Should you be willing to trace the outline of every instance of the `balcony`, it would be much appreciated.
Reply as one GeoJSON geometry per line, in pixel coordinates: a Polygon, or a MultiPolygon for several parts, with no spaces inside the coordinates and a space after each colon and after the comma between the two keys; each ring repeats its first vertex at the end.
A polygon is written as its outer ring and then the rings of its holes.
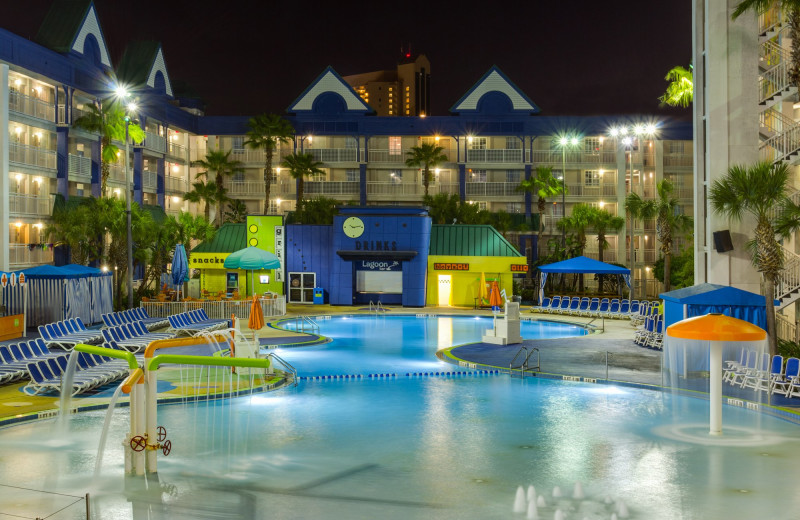
{"type": "MultiPolygon", "coordinates": [[[[263,200],[265,192],[264,181],[227,181],[223,183],[227,191],[227,196],[237,198],[259,199],[263,200]]],[[[273,183],[271,193],[276,192],[276,185],[273,183]]]]}
{"type": "Polygon", "coordinates": [[[304,195],[341,196],[359,196],[359,182],[349,181],[313,181],[304,183],[304,195]]]}
{"type": "Polygon", "coordinates": [[[120,164],[109,164],[109,176],[107,182],[111,183],[122,184],[124,185],[126,183],[126,179],[124,165],[120,164]]]}
{"type": "MultiPolygon", "coordinates": [[[[421,199],[424,194],[424,188],[423,184],[395,182],[367,182],[367,194],[368,198],[371,196],[413,196],[421,199]]],[[[458,193],[458,183],[431,183],[429,186],[429,195],[435,195],[441,193],[458,193]]]]}
{"type": "Polygon", "coordinates": [[[561,150],[533,150],[533,163],[539,163],[550,164],[556,166],[560,165],[564,162],[570,165],[578,164],[585,165],[616,165],[617,160],[615,151],[588,152],[568,151],[563,155],[561,150]]]}
{"type": "Polygon", "coordinates": [[[523,163],[523,153],[522,149],[468,149],[466,152],[467,162],[488,163],[523,163]]]}
{"type": "Polygon", "coordinates": [[[155,191],[157,188],[157,173],[147,170],[142,170],[142,181],[143,189],[155,191]]]}
{"type": "Polygon", "coordinates": [[[583,197],[595,199],[603,197],[616,197],[617,191],[616,184],[600,184],[596,185],[574,184],[567,184],[567,197],[583,197]]]}
{"type": "Polygon", "coordinates": [[[53,263],[53,248],[49,247],[46,251],[38,244],[21,244],[11,243],[10,248],[9,262],[12,267],[19,268],[24,266],[53,263]]]}
{"type": "Polygon", "coordinates": [[[188,186],[186,180],[182,178],[166,175],[165,178],[165,191],[170,192],[175,192],[184,193],[188,190],[188,186]]]}
{"type": "Polygon", "coordinates": [[[12,91],[9,94],[9,110],[21,114],[23,114],[52,123],[55,121],[55,108],[52,103],[46,102],[34,97],[22,94],[18,92],[12,91]]]}
{"type": "MultiPolygon", "coordinates": [[[[612,263],[617,263],[617,255],[616,248],[610,247],[603,251],[603,262],[612,263]]],[[[593,248],[587,247],[584,251],[584,256],[597,260],[599,260],[599,252],[597,248],[593,248]]]]}
{"type": "Polygon", "coordinates": [[[70,181],[74,181],[89,184],[91,183],[91,168],[92,162],[90,158],[69,154],[68,157],[68,177],[70,181]]]}
{"type": "Polygon", "coordinates": [[[370,163],[406,164],[404,163],[407,158],[407,149],[402,150],[376,149],[369,148],[368,158],[370,163]]]}
{"type": "Polygon", "coordinates": [[[12,214],[28,216],[51,216],[55,199],[53,196],[40,196],[24,194],[15,194],[11,193],[9,197],[9,212],[12,214]]]}
{"type": "Polygon", "coordinates": [[[348,162],[356,162],[358,159],[357,149],[353,148],[322,148],[318,149],[309,149],[303,150],[307,153],[311,153],[315,160],[325,163],[348,162]]]}
{"type": "Polygon", "coordinates": [[[46,150],[38,147],[15,143],[10,143],[9,148],[9,162],[24,165],[56,170],[56,152],[52,150],[46,150]]]}
{"type": "Polygon", "coordinates": [[[468,198],[477,196],[480,197],[512,197],[516,199],[522,200],[523,196],[522,192],[516,190],[520,183],[504,182],[466,182],[466,195],[468,198]]]}
{"type": "Polygon", "coordinates": [[[183,161],[187,160],[187,147],[173,142],[168,142],[167,153],[170,157],[183,161]]]}
{"type": "Polygon", "coordinates": [[[143,144],[146,149],[159,153],[166,153],[166,139],[156,133],[147,131],[145,134],[146,135],[145,140],[143,144]]]}
{"type": "Polygon", "coordinates": [[[693,154],[665,154],[663,158],[663,163],[665,167],[687,167],[689,168],[693,167],[693,154]]]}
{"type": "MultiPolygon", "coordinates": [[[[66,124],[66,111],[65,105],[59,103],[58,108],[58,124],[66,124]]],[[[80,109],[76,107],[73,107],[72,112],[72,122],[76,121],[77,119],[90,113],[89,111],[80,109]]]]}

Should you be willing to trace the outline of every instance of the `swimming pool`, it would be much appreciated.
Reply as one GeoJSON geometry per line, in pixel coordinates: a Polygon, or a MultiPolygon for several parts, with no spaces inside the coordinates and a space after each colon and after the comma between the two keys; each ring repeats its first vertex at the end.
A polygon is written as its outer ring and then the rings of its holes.
{"type": "MultiPolygon", "coordinates": [[[[539,511],[542,518],[554,518],[553,486],[559,486],[569,497],[573,483],[580,480],[590,501],[561,500],[561,507],[574,507],[567,518],[610,518],[611,505],[605,506],[606,496],[626,502],[632,518],[709,519],[794,518],[800,504],[791,476],[798,463],[798,432],[796,425],[739,408],[724,407],[724,421],[733,443],[715,446],[677,440],[686,428],[707,428],[707,402],[653,391],[536,379],[511,379],[504,375],[460,375],[445,377],[404,377],[393,378],[302,381],[299,387],[227,401],[165,406],[159,410],[159,423],[166,426],[173,444],[172,455],[160,459],[158,481],[144,486],[141,478],[122,479],[122,434],[127,428],[126,410],[115,412],[101,478],[93,478],[96,441],[104,413],[94,412],[73,417],[68,433],[58,433],[54,420],[0,430],[0,480],[29,488],[54,490],[71,496],[91,492],[96,518],[228,518],[501,519],[526,517],[511,513],[516,486],[534,484],[548,503],[539,511]],[[770,432],[756,434],[758,426],[770,432]]],[[[347,351],[350,339],[337,338],[334,342],[307,349],[281,349],[281,356],[298,366],[334,368],[347,351]]],[[[455,370],[405,345],[393,354],[446,370],[455,370]]],[[[13,513],[27,495],[0,489],[0,512],[13,513]]],[[[388,323],[373,343],[386,349],[395,338],[388,323]]],[[[53,511],[61,504],[56,497],[40,502],[34,513],[53,511]]],[[[441,322],[426,343],[431,354],[439,345],[441,322]]],[[[377,367],[389,354],[375,353],[377,367]]],[[[55,518],[82,518],[80,512],[55,518]]],[[[341,372],[355,368],[348,359],[341,372]]]]}

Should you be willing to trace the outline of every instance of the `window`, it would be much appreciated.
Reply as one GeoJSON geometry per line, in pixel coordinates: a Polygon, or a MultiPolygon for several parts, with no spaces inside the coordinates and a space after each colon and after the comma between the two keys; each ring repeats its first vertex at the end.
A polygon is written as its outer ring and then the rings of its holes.
{"type": "Polygon", "coordinates": [[[487,137],[473,137],[468,140],[469,149],[478,150],[483,150],[487,149],[487,137]]]}
{"type": "Polygon", "coordinates": [[[595,154],[599,153],[600,149],[600,142],[599,138],[593,137],[588,138],[584,138],[584,152],[588,154],[595,154]]]}
{"type": "Polygon", "coordinates": [[[521,172],[518,170],[506,170],[506,182],[517,184],[521,183],[521,172]]]}
{"type": "Polygon", "coordinates": [[[240,136],[235,136],[237,137],[232,137],[232,150],[236,152],[243,152],[244,150],[244,137],[240,136]]]}
{"type": "Polygon", "coordinates": [[[506,143],[505,148],[507,149],[511,149],[515,150],[521,148],[521,142],[518,138],[514,137],[506,137],[506,143]]]}
{"type": "Polygon", "coordinates": [[[514,203],[507,203],[506,207],[506,211],[509,213],[521,213],[522,211],[522,203],[516,202],[512,202],[514,203]]]}
{"type": "Polygon", "coordinates": [[[485,201],[476,201],[478,202],[473,202],[478,208],[480,210],[487,210],[487,202],[485,201]]]}
{"type": "Polygon", "coordinates": [[[389,155],[402,155],[402,138],[398,136],[389,136],[389,155]]]}
{"type": "Polygon", "coordinates": [[[487,182],[487,174],[486,170],[471,170],[468,174],[468,182],[487,182]]]}
{"type": "Polygon", "coordinates": [[[243,172],[235,172],[232,177],[234,182],[240,183],[245,181],[245,173],[243,172]]]}
{"type": "Polygon", "coordinates": [[[354,169],[348,169],[345,173],[346,181],[349,182],[359,182],[359,171],[354,169]]]}
{"type": "Polygon", "coordinates": [[[600,179],[599,174],[597,170],[584,170],[584,186],[600,186],[600,179]]]}
{"type": "Polygon", "coordinates": [[[561,181],[563,176],[562,171],[561,169],[552,169],[552,175],[556,180],[561,181]]]}

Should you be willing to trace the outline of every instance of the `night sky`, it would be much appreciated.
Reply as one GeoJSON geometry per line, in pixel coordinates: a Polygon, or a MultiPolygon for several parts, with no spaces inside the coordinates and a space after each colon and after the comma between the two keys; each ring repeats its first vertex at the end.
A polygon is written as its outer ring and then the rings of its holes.
{"type": "MultiPolygon", "coordinates": [[[[548,115],[654,114],[691,120],[690,109],[659,108],[657,99],[666,89],[665,73],[675,65],[688,66],[691,59],[691,3],[687,0],[676,2],[596,1],[528,2],[485,2],[473,7],[468,2],[392,2],[380,8],[381,2],[340,2],[230,0],[213,2],[95,0],[100,20],[115,66],[129,41],[155,39],[163,43],[168,72],[174,87],[203,98],[209,115],[252,115],[264,112],[284,113],[287,106],[330,64],[341,76],[395,67],[402,47],[427,56],[431,63],[432,115],[446,115],[449,109],[492,65],[496,65],[548,115]]],[[[0,0],[3,16],[0,27],[32,40],[48,9],[50,0],[0,0]]]]}

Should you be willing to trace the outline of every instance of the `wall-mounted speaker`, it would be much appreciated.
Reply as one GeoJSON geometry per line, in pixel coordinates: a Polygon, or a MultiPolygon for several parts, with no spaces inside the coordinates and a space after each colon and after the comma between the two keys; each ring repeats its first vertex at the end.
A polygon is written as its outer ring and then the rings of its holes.
{"type": "Polygon", "coordinates": [[[713,232],[713,236],[714,244],[716,251],[720,253],[731,251],[734,249],[731,238],[730,231],[728,230],[723,230],[721,231],[713,232]]]}

